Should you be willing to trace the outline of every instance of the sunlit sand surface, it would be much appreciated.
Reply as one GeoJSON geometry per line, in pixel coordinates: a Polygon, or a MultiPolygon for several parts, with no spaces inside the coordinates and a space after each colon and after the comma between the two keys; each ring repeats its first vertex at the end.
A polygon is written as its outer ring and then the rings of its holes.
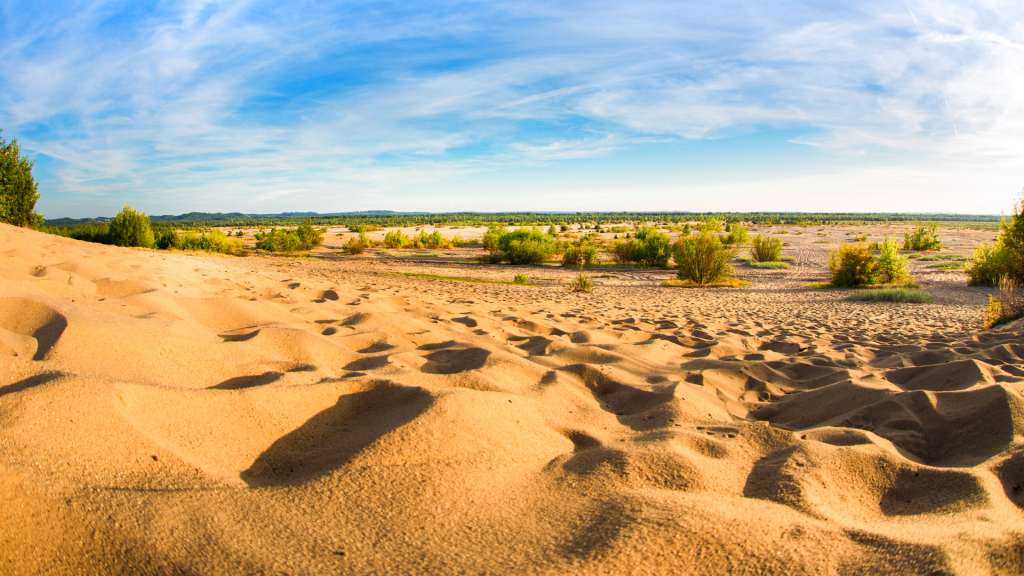
{"type": "MultiPolygon", "coordinates": [[[[596,270],[594,294],[573,295],[564,288],[573,270],[466,265],[480,250],[448,250],[432,258],[335,255],[345,239],[332,232],[314,258],[220,257],[123,249],[79,242],[2,225],[0,237],[0,573],[130,574],[687,574],[1024,573],[1024,350],[1019,323],[980,333],[988,290],[966,287],[964,273],[912,264],[919,283],[935,297],[929,305],[847,302],[845,292],[803,289],[826,278],[827,241],[843,241],[850,227],[785,235],[791,270],[737,269],[750,288],[700,290],[662,287],[671,271],[596,270]],[[518,270],[540,286],[455,282],[404,273],[509,281],[518,270]]],[[[948,248],[963,255],[994,232],[941,231],[948,248]]],[[[903,230],[878,228],[872,239],[903,230]]]]}

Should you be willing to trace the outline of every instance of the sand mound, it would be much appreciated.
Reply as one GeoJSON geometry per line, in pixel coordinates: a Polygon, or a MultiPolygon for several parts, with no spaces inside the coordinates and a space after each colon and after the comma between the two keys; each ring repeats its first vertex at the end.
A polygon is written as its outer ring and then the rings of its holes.
{"type": "Polygon", "coordinates": [[[953,330],[898,333],[907,322],[852,303],[772,300],[751,319],[735,314],[743,293],[686,291],[675,308],[647,309],[660,292],[640,290],[586,298],[567,295],[564,288],[451,283],[364,271],[343,273],[344,261],[312,273],[300,263],[178,255],[98,246],[0,225],[0,495],[7,505],[0,519],[0,565],[4,573],[348,573],[787,573],[881,573],[1018,574],[1024,572],[1024,347],[1017,325],[978,335],[953,330]],[[827,320],[798,322],[821,308],[827,320]]]}

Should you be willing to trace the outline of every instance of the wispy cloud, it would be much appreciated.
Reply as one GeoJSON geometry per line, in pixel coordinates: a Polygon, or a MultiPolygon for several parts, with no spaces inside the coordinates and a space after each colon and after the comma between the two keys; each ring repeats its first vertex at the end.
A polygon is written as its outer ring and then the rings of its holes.
{"type": "MultiPolygon", "coordinates": [[[[437,3],[422,5],[364,2],[287,5],[258,2],[188,2],[143,9],[118,3],[81,2],[30,10],[18,2],[1,6],[0,125],[33,154],[46,156],[37,171],[46,184],[42,209],[54,216],[105,213],[130,200],[152,212],[211,210],[359,209],[377,207],[431,209],[487,209],[487,205],[438,204],[437,188],[479,186],[490,175],[603,157],[629,171],[628,152],[687,142],[715,142],[780,130],[786,135],[747,154],[772,153],[771,146],[807,144],[849,182],[851,169],[878,187],[878,174],[895,169],[907,195],[918,194],[945,172],[949,199],[966,174],[984,174],[987,190],[973,190],[960,209],[973,212],[980,201],[998,211],[1024,164],[1024,30],[1015,3],[957,3],[920,1],[901,4],[751,6],[742,2],[690,5],[675,2],[437,3]]],[[[702,201],[716,185],[725,199],[737,172],[718,162],[719,175],[701,174],[711,188],[681,188],[670,164],[652,167],[643,202],[655,208],[688,193],[702,201]]],[[[566,189],[567,203],[584,204],[588,195],[566,189]]],[[[619,194],[617,209],[642,198],[619,194]]],[[[795,171],[784,179],[790,184],[810,181],[795,171]]],[[[787,192],[793,203],[779,208],[801,209],[799,197],[787,192]]],[[[820,190],[806,188],[807,201],[820,190]]]]}

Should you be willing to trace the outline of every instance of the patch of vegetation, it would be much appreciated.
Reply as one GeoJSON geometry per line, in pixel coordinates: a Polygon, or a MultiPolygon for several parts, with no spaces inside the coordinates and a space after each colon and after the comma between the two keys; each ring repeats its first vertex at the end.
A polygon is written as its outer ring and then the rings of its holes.
{"type": "Polygon", "coordinates": [[[726,247],[718,235],[710,231],[702,231],[698,235],[680,238],[673,248],[674,255],[677,266],[677,278],[682,281],[689,281],[699,285],[706,285],[714,283],[728,282],[732,277],[733,269],[729,264],[730,260],[736,257],[738,251],[738,247],[726,247]]]}
{"type": "Polygon", "coordinates": [[[783,240],[775,238],[763,234],[759,234],[751,240],[750,252],[751,258],[757,262],[775,262],[780,260],[783,246],[783,240]]]}
{"type": "Polygon", "coordinates": [[[852,301],[882,301],[897,302],[920,303],[932,303],[933,300],[930,294],[921,290],[911,289],[899,287],[891,287],[889,288],[879,288],[855,291],[848,296],[845,300],[852,301]]]}
{"type": "Polygon", "coordinates": [[[823,244],[827,244],[832,243],[828,240],[816,240],[812,242],[814,243],[823,244]]]}
{"type": "Polygon", "coordinates": [[[733,278],[728,278],[719,281],[705,284],[699,284],[690,280],[671,279],[663,281],[660,285],[668,287],[695,288],[710,288],[717,287],[738,288],[751,285],[753,283],[733,278]]]}
{"type": "Polygon", "coordinates": [[[780,261],[766,262],[751,261],[747,264],[753,268],[762,269],[789,269],[792,267],[789,263],[780,261]]]}
{"type": "Polygon", "coordinates": [[[526,275],[521,273],[517,273],[514,277],[512,284],[517,285],[528,285],[528,279],[526,275]]]}
{"type": "Polygon", "coordinates": [[[918,258],[922,261],[964,261],[968,260],[968,257],[963,255],[947,254],[940,254],[938,255],[932,255],[922,256],[918,255],[918,258]]]}
{"type": "Polygon", "coordinates": [[[930,222],[926,224],[918,223],[914,229],[905,233],[903,249],[907,250],[924,251],[937,251],[942,249],[942,243],[937,234],[938,223],[930,222]]]}
{"type": "Polygon", "coordinates": [[[474,283],[485,283],[511,285],[521,285],[536,286],[533,284],[518,284],[515,282],[500,281],[480,279],[471,278],[453,277],[442,276],[429,274],[413,273],[401,273],[402,276],[452,281],[474,283]]]}
{"type": "Polygon", "coordinates": [[[379,250],[378,253],[394,257],[441,257],[446,256],[442,253],[409,252],[387,250],[379,250]]]}

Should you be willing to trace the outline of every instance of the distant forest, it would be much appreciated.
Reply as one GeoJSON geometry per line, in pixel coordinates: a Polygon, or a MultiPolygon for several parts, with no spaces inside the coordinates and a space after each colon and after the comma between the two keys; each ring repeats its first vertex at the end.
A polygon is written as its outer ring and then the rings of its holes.
{"type": "MultiPolygon", "coordinates": [[[[438,226],[480,226],[503,225],[511,226],[591,223],[608,224],[627,222],[650,221],[677,223],[702,220],[713,217],[729,222],[743,222],[759,225],[806,225],[876,223],[903,223],[921,221],[962,224],[992,224],[1000,222],[1001,216],[936,213],[808,213],[786,212],[578,212],[574,213],[530,212],[481,213],[477,212],[433,213],[405,213],[386,211],[370,211],[346,213],[322,214],[311,212],[293,212],[255,215],[238,213],[203,213],[193,212],[181,215],[150,216],[153,229],[202,229],[216,227],[278,227],[297,226],[310,217],[315,226],[346,226],[354,229],[360,225],[381,227],[433,225],[438,226]]],[[[45,220],[44,227],[70,227],[81,225],[110,223],[110,218],[91,218],[79,219],[62,218],[45,220]]]]}

